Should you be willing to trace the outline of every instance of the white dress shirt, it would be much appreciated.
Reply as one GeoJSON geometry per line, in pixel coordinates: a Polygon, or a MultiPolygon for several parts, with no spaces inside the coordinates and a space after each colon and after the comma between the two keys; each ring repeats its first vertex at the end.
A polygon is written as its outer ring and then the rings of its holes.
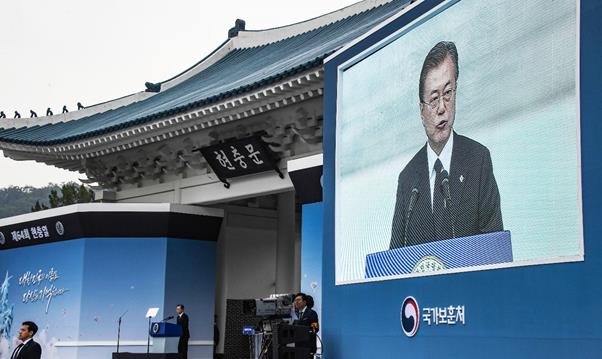
{"type": "Polygon", "coordinates": [[[439,157],[433,150],[427,142],[427,152],[429,175],[430,182],[431,204],[431,208],[433,211],[433,204],[436,173],[434,166],[437,159],[440,159],[444,169],[449,173],[450,171],[451,161],[453,146],[454,133],[452,132],[439,157]]]}
{"type": "Polygon", "coordinates": [[[298,312],[298,316],[297,313],[296,309],[295,311],[295,314],[297,318],[295,319],[300,320],[302,318],[303,314],[305,311],[307,307],[307,306],[305,307],[301,310],[298,312]]]}

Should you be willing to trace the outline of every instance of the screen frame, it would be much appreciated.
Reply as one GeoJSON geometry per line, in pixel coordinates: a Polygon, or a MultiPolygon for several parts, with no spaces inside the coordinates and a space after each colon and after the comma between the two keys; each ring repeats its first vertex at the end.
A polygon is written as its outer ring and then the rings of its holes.
{"type": "MultiPolygon", "coordinates": [[[[337,238],[340,226],[338,211],[338,198],[336,194],[337,184],[340,178],[339,153],[340,155],[339,140],[341,134],[339,117],[342,112],[342,101],[341,96],[343,85],[344,72],[368,57],[373,55],[406,34],[462,0],[444,0],[412,21],[353,56],[336,67],[336,91],[335,98],[336,104],[334,144],[334,183],[333,187],[334,197],[333,216],[335,286],[393,280],[478,271],[551,264],[581,262],[585,260],[583,210],[583,190],[581,148],[581,106],[580,83],[580,0],[575,0],[576,6],[576,44],[575,89],[576,112],[576,149],[578,168],[578,181],[579,227],[580,234],[579,253],[575,255],[517,261],[505,263],[447,269],[431,272],[413,273],[373,278],[366,278],[347,280],[339,280],[337,274],[337,249],[341,244],[337,238]]],[[[425,1],[419,0],[409,5],[398,13],[334,53],[325,60],[325,64],[342,54],[371,35],[376,33],[388,24],[401,17],[425,1]]]]}

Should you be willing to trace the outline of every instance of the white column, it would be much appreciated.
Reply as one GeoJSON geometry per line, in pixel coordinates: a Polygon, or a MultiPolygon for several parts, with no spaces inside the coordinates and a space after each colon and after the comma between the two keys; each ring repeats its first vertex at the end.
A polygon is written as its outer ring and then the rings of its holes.
{"type": "Polygon", "coordinates": [[[291,293],[298,290],[299,285],[295,281],[296,264],[295,255],[295,198],[293,191],[278,194],[278,216],[277,233],[276,266],[276,293],[291,293]]]}

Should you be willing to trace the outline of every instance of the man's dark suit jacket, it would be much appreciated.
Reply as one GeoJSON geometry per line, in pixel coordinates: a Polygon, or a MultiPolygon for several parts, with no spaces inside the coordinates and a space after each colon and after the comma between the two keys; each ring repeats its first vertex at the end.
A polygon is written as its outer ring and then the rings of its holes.
{"type": "MultiPolygon", "coordinates": [[[[317,312],[310,308],[306,308],[301,317],[293,322],[293,324],[306,326],[311,327],[312,323],[319,323],[317,312]]],[[[319,331],[319,327],[316,331],[316,332],[319,331]]]]}
{"type": "MultiPolygon", "coordinates": [[[[455,134],[449,172],[449,178],[451,198],[451,212],[455,227],[455,237],[461,237],[503,230],[499,191],[494,177],[492,163],[489,151],[485,146],[469,138],[455,134]]],[[[390,246],[391,249],[440,240],[448,238],[436,238],[431,203],[431,197],[427,151],[426,143],[399,174],[397,194],[390,246]],[[407,213],[413,187],[418,189],[419,193],[416,204],[408,220],[407,213]],[[407,233],[407,243],[403,244],[406,224],[408,226],[407,233]]],[[[435,183],[435,191],[440,190],[439,184],[435,183]]]]}
{"type": "MultiPolygon", "coordinates": [[[[314,323],[319,324],[318,315],[313,309],[307,307],[303,313],[302,313],[301,317],[293,322],[294,325],[300,325],[310,327],[314,323]]],[[[317,346],[315,337],[312,334],[309,343],[296,343],[295,346],[298,347],[305,347],[309,348],[311,353],[317,353],[317,346]]],[[[319,330],[319,325],[315,332],[317,333],[319,330]]]]}
{"type": "Polygon", "coordinates": [[[32,339],[26,344],[23,347],[20,351],[16,359],[40,359],[41,355],[41,346],[36,342],[32,339]]]}
{"type": "Polygon", "coordinates": [[[188,342],[190,337],[189,326],[189,316],[184,312],[181,316],[177,315],[177,324],[182,326],[182,334],[179,339],[178,346],[178,351],[181,359],[187,359],[188,347],[188,342]]]}
{"type": "Polygon", "coordinates": [[[186,313],[183,313],[181,317],[177,315],[177,324],[182,326],[182,331],[183,329],[182,335],[181,337],[186,339],[190,338],[189,325],[189,318],[186,313]]]}

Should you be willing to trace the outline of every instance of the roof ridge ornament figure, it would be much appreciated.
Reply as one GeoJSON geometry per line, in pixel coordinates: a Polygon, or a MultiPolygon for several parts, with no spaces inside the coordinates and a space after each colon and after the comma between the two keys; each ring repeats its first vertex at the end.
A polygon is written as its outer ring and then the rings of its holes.
{"type": "Polygon", "coordinates": [[[239,32],[245,30],[246,24],[244,20],[240,19],[236,19],[235,24],[235,26],[228,31],[228,36],[229,40],[231,38],[237,37],[239,32]]]}
{"type": "Polygon", "coordinates": [[[146,82],[145,84],[146,90],[144,91],[148,92],[152,92],[156,93],[160,92],[161,88],[161,83],[156,83],[146,82]]]}
{"type": "Polygon", "coordinates": [[[53,113],[50,107],[48,107],[46,112],[46,116],[53,116],[53,113]]]}

